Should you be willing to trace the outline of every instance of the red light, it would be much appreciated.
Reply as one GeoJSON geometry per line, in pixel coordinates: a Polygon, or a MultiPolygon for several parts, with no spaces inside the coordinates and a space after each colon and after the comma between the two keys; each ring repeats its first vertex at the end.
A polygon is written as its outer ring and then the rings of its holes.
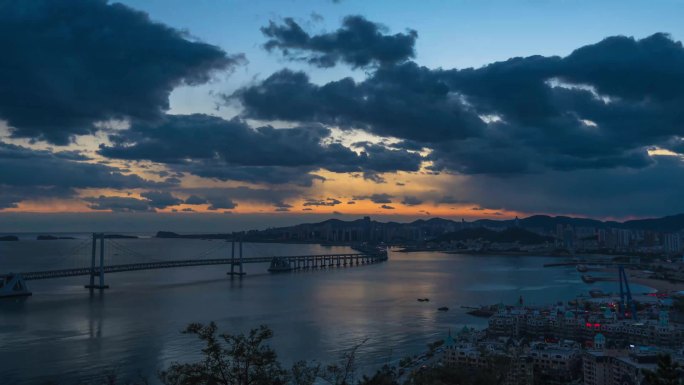
{"type": "Polygon", "coordinates": [[[591,328],[592,324],[590,323],[586,323],[586,327],[591,328]]]}
{"type": "Polygon", "coordinates": [[[594,328],[600,328],[600,324],[599,323],[595,323],[594,326],[594,328]]]}

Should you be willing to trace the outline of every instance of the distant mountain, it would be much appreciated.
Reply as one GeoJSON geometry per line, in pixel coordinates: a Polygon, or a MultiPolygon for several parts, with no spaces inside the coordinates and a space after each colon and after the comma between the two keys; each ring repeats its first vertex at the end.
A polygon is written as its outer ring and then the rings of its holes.
{"type": "MultiPolygon", "coordinates": [[[[579,218],[563,216],[534,215],[529,217],[518,219],[519,226],[525,228],[537,228],[549,230],[554,230],[558,225],[578,227],[613,228],[618,228],[634,230],[647,230],[665,232],[674,232],[684,229],[684,213],[660,218],[656,218],[635,220],[629,220],[624,222],[610,221],[604,221],[588,218],[579,218]]],[[[507,227],[514,226],[516,220],[499,220],[484,219],[471,222],[479,225],[490,227],[507,227]]]]}
{"type": "Polygon", "coordinates": [[[233,234],[224,234],[226,233],[220,234],[216,233],[208,234],[178,234],[174,232],[166,231],[158,231],[155,237],[158,238],[165,238],[196,239],[233,239],[233,234]]]}
{"type": "Polygon", "coordinates": [[[644,219],[627,221],[621,224],[624,228],[635,230],[637,229],[667,232],[675,232],[684,229],[684,213],[675,215],[652,219],[644,219]]]}
{"type": "Polygon", "coordinates": [[[374,221],[367,217],[349,221],[333,218],[317,223],[305,223],[292,226],[247,231],[233,234],[220,233],[216,234],[181,234],[165,231],[157,232],[157,238],[227,239],[239,238],[247,241],[328,242],[391,242],[437,240],[448,240],[483,239],[494,242],[519,242],[525,244],[535,244],[547,242],[551,238],[544,235],[556,234],[557,226],[585,227],[598,229],[613,228],[665,232],[673,232],[684,230],[684,213],[660,218],[633,220],[621,222],[562,216],[534,215],[526,218],[502,220],[484,219],[467,222],[440,218],[420,219],[407,223],[374,221]]]}

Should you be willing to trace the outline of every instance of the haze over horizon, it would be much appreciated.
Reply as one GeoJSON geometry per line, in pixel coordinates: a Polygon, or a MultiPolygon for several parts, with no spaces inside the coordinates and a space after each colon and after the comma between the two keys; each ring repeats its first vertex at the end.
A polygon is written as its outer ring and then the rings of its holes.
{"type": "Polygon", "coordinates": [[[402,1],[395,7],[353,0],[309,2],[256,1],[248,3],[216,1],[20,1],[0,0],[0,41],[8,49],[0,60],[0,232],[51,231],[157,231],[230,231],[319,221],[328,218],[352,219],[364,216],[402,221],[431,217],[504,219],[539,214],[623,220],[684,213],[684,112],[684,28],[676,16],[684,12],[683,2],[571,2],[543,1],[511,3],[504,1],[436,3],[402,1]]]}

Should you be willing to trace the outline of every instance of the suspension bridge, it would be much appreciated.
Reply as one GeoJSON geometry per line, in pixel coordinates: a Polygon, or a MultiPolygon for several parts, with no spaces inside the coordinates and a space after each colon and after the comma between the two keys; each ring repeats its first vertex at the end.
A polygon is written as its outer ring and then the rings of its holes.
{"type": "Polygon", "coordinates": [[[75,268],[29,271],[18,273],[0,274],[0,298],[26,296],[32,295],[26,281],[81,276],[89,276],[89,280],[83,287],[92,290],[102,290],[109,287],[105,282],[105,274],[146,270],[213,265],[230,265],[230,271],[226,274],[232,277],[244,277],[243,265],[250,263],[270,263],[268,271],[273,273],[326,268],[358,266],[386,261],[389,254],[385,251],[378,251],[359,253],[306,255],[257,257],[243,258],[243,245],[241,241],[221,242],[200,253],[196,257],[189,259],[159,260],[134,250],[115,239],[108,238],[104,233],[94,233],[91,239],[78,244],[66,255],[75,255],[86,246],[90,246],[90,265],[75,268]],[[106,250],[110,250],[109,255],[129,255],[145,262],[121,263],[105,263],[106,250]],[[205,258],[209,255],[229,245],[231,249],[230,258],[205,258]]]}

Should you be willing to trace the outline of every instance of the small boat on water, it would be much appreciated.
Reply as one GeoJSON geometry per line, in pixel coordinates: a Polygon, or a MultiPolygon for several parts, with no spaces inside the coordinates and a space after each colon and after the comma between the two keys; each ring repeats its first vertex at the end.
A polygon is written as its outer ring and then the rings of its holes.
{"type": "Polygon", "coordinates": [[[269,272],[274,273],[286,272],[290,272],[293,270],[290,264],[287,260],[280,258],[274,258],[271,262],[270,266],[268,269],[269,272]]]}
{"type": "Polygon", "coordinates": [[[589,271],[589,268],[584,264],[579,264],[576,266],[576,270],[579,272],[585,272],[589,271]]]}
{"type": "Polygon", "coordinates": [[[593,277],[592,276],[587,274],[583,274],[581,277],[582,281],[586,283],[593,283],[597,281],[597,279],[593,277]]]}
{"type": "Polygon", "coordinates": [[[589,293],[592,298],[601,298],[608,297],[611,295],[600,290],[596,289],[594,290],[590,290],[589,293]]]}
{"type": "Polygon", "coordinates": [[[438,311],[447,311],[450,309],[447,307],[442,307],[438,308],[438,311]]]}
{"type": "Polygon", "coordinates": [[[430,301],[429,298],[418,298],[417,301],[420,302],[428,302],[430,301]]]}

